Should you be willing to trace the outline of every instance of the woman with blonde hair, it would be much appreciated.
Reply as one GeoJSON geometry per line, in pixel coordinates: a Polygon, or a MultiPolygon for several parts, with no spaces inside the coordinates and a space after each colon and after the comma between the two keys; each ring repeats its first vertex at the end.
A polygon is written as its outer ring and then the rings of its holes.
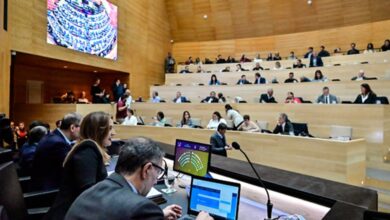
{"type": "Polygon", "coordinates": [[[80,128],[80,140],[71,150],[68,154],[63,164],[64,168],[62,181],[59,192],[53,205],[44,219],[54,219],[59,220],[64,219],[66,213],[74,201],[81,193],[95,184],[103,180],[107,177],[107,173],[105,165],[109,163],[110,157],[106,151],[106,147],[111,146],[111,138],[115,133],[113,129],[113,121],[108,113],[100,112],[92,112],[83,118],[80,128]]]}

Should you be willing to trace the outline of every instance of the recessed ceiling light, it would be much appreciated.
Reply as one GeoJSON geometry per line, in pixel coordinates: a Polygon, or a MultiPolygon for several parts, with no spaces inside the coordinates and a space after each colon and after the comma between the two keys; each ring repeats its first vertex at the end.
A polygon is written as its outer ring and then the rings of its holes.
{"type": "Polygon", "coordinates": [[[64,69],[65,67],[65,69],[69,67],[67,66],[63,66],[64,69]]]}
{"type": "Polygon", "coordinates": [[[204,19],[207,19],[208,17],[207,13],[206,15],[205,13],[203,16],[204,19]]]}
{"type": "Polygon", "coordinates": [[[92,72],[96,73],[99,71],[95,70],[92,72]]]}

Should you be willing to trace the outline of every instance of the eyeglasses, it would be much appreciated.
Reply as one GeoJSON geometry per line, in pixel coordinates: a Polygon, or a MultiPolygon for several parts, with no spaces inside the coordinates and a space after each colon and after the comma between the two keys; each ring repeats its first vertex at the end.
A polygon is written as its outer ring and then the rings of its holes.
{"type": "Polygon", "coordinates": [[[152,162],[151,161],[152,166],[156,167],[157,169],[158,167],[158,179],[160,179],[164,176],[165,172],[165,169],[158,165],[152,162]]]}

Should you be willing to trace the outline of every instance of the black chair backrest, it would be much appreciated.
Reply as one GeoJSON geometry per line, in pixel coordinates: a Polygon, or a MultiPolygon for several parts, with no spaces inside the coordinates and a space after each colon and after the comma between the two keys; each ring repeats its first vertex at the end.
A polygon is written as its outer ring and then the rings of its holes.
{"type": "Polygon", "coordinates": [[[294,129],[294,133],[295,135],[299,135],[304,133],[305,134],[309,134],[308,127],[306,123],[292,123],[294,129]]]}
{"type": "Polygon", "coordinates": [[[13,162],[8,162],[0,165],[0,205],[4,206],[10,219],[15,220],[24,220],[27,216],[27,212],[22,192],[18,179],[15,166],[13,162]]]}
{"type": "MultiPolygon", "coordinates": [[[[0,164],[5,163],[11,161],[12,161],[13,153],[11,149],[0,148],[0,164]]],[[[2,141],[1,138],[0,141],[2,141]]]]}
{"type": "Polygon", "coordinates": [[[376,100],[379,100],[381,104],[389,104],[389,101],[387,97],[385,96],[381,96],[376,98],[378,99],[376,100]]]}
{"type": "Polygon", "coordinates": [[[390,213],[379,212],[367,210],[364,213],[364,218],[362,219],[367,220],[389,220],[390,218],[390,213]]]}
{"type": "Polygon", "coordinates": [[[4,207],[2,206],[0,206],[0,220],[10,220],[8,217],[7,213],[4,207]]]}

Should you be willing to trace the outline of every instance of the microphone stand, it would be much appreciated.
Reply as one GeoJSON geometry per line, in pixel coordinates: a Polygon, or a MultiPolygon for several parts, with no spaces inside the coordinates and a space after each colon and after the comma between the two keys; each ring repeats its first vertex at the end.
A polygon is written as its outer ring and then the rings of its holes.
{"type": "Polygon", "coordinates": [[[266,191],[267,199],[267,218],[263,219],[266,220],[272,220],[272,214],[273,204],[271,202],[268,190],[257,172],[249,158],[245,152],[240,148],[237,149],[246,157],[246,158],[250,165],[252,169],[256,175],[260,183],[265,190],[266,191]]]}

